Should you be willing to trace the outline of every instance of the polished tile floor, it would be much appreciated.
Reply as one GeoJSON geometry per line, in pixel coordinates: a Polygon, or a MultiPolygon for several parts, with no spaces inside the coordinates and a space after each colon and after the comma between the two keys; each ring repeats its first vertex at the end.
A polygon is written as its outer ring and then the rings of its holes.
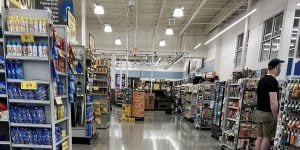
{"type": "Polygon", "coordinates": [[[193,124],[183,119],[182,116],[171,115],[167,115],[161,111],[145,111],[145,119],[143,122],[127,123],[118,123],[117,118],[120,114],[120,108],[113,108],[111,119],[111,125],[109,129],[103,130],[99,130],[100,135],[98,139],[91,145],[83,145],[73,144],[73,149],[76,150],[219,150],[218,143],[215,139],[211,138],[211,132],[209,131],[198,130],[194,129],[193,124]]]}

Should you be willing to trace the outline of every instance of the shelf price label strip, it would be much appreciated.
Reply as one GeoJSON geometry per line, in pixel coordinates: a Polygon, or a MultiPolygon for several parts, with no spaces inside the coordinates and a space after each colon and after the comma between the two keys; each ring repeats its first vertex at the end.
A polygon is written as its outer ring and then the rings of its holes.
{"type": "Polygon", "coordinates": [[[37,90],[37,82],[35,81],[22,81],[21,84],[21,89],[26,90],[37,90]]]}
{"type": "Polygon", "coordinates": [[[21,41],[22,43],[29,42],[34,42],[34,35],[29,33],[21,33],[21,41]]]}

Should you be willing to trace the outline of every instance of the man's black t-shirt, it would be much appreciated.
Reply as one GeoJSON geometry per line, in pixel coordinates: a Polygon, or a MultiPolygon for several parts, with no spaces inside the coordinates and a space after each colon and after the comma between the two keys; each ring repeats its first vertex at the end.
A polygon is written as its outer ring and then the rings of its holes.
{"type": "Polygon", "coordinates": [[[261,111],[267,112],[271,112],[270,101],[269,91],[270,92],[278,92],[279,90],[278,82],[273,76],[269,75],[266,75],[262,78],[261,78],[258,84],[257,89],[257,109],[261,111]]]}

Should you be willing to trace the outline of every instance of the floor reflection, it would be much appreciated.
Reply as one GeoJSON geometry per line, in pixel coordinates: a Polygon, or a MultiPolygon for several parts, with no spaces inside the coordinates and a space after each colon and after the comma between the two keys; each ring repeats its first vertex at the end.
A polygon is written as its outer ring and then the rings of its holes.
{"type": "Polygon", "coordinates": [[[90,145],[81,145],[73,144],[73,150],[142,150],[198,150],[202,149],[209,150],[219,150],[218,143],[215,139],[211,138],[211,131],[206,131],[198,130],[194,129],[193,124],[184,120],[182,116],[171,115],[167,115],[163,112],[153,111],[147,111],[145,114],[145,119],[143,122],[129,123],[118,123],[117,118],[120,114],[120,108],[114,108],[111,117],[111,125],[109,129],[105,130],[99,130],[100,135],[98,140],[94,144],[90,145]]]}

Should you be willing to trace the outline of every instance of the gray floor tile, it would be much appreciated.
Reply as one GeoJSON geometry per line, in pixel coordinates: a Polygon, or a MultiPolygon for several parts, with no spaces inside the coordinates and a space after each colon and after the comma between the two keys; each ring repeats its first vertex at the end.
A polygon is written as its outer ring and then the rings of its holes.
{"type": "Polygon", "coordinates": [[[83,145],[73,144],[73,149],[76,150],[219,150],[218,143],[215,139],[211,138],[211,131],[200,130],[194,129],[193,124],[185,120],[184,120],[182,116],[171,115],[167,115],[161,111],[145,111],[145,119],[143,122],[129,123],[118,123],[117,118],[120,114],[120,108],[114,108],[111,118],[111,125],[109,129],[103,130],[99,130],[100,135],[98,140],[94,144],[90,145],[83,145]]]}

